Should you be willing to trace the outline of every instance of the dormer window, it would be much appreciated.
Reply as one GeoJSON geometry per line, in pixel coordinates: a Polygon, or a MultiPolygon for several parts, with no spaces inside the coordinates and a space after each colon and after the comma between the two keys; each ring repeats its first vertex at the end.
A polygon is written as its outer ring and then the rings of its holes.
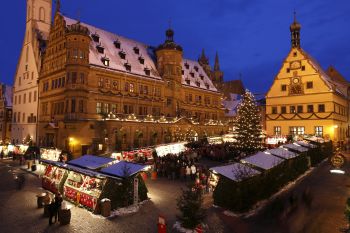
{"type": "Polygon", "coordinates": [[[123,51],[121,51],[120,50],[119,55],[121,59],[125,59],[126,55],[127,54],[123,51]]]}
{"type": "Polygon", "coordinates": [[[194,72],[192,70],[190,73],[191,77],[194,77],[194,72]]]}
{"type": "Polygon", "coordinates": [[[186,69],[189,69],[189,64],[187,62],[184,64],[186,69]]]}
{"type": "Polygon", "coordinates": [[[125,67],[127,71],[131,71],[131,66],[127,61],[124,65],[124,67],[125,67]]]}
{"type": "Polygon", "coordinates": [[[182,68],[182,75],[184,75],[184,70],[182,68]]]}
{"type": "Polygon", "coordinates": [[[144,67],[144,71],[147,76],[150,76],[150,69],[146,67],[145,69],[144,67]]]}
{"type": "Polygon", "coordinates": [[[92,34],[91,36],[93,40],[93,41],[98,43],[100,38],[100,36],[96,33],[92,34]]]}
{"type": "Polygon", "coordinates": [[[109,58],[105,57],[104,57],[100,60],[102,60],[102,62],[105,66],[109,66],[109,62],[110,62],[109,58]]]}
{"type": "Polygon", "coordinates": [[[196,82],[197,87],[200,87],[200,83],[201,82],[197,81],[196,82]]]}
{"type": "Polygon", "coordinates": [[[202,74],[198,75],[200,76],[201,80],[204,80],[204,75],[202,74]]]}
{"type": "Polygon", "coordinates": [[[133,49],[135,53],[135,54],[139,54],[139,49],[136,45],[133,49]]]}
{"type": "Polygon", "coordinates": [[[99,43],[96,47],[96,48],[98,52],[103,54],[104,52],[104,47],[100,44],[99,43]]]}
{"type": "Polygon", "coordinates": [[[118,49],[120,49],[121,45],[120,41],[119,40],[115,40],[114,42],[114,46],[118,49]]]}
{"type": "Polygon", "coordinates": [[[194,66],[195,71],[198,72],[199,68],[198,70],[198,66],[194,66]]]}
{"type": "Polygon", "coordinates": [[[141,55],[138,59],[140,63],[140,64],[144,64],[144,60],[145,61],[143,57],[141,55]]]}
{"type": "Polygon", "coordinates": [[[190,79],[188,78],[185,79],[187,85],[190,85],[190,79]]]}
{"type": "Polygon", "coordinates": [[[209,89],[209,87],[210,87],[208,83],[205,83],[206,88],[209,89]]]}

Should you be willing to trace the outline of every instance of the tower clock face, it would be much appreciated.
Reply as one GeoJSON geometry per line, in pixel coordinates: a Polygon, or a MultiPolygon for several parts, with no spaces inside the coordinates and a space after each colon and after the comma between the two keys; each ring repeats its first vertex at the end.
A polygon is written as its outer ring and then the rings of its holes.
{"type": "Polygon", "coordinates": [[[293,82],[294,84],[298,84],[300,82],[299,78],[293,78],[293,82]]]}

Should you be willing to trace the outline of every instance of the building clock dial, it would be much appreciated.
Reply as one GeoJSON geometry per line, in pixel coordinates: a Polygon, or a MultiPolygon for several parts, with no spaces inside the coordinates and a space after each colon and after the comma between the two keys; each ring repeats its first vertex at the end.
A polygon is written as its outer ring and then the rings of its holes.
{"type": "Polygon", "coordinates": [[[300,82],[299,78],[293,78],[293,82],[294,84],[298,84],[300,82]]]}

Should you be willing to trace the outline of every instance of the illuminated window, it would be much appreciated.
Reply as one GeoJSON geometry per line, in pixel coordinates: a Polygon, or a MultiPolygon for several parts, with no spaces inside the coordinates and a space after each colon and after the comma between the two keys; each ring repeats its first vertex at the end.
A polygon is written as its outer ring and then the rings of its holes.
{"type": "Polygon", "coordinates": [[[292,136],[299,135],[304,135],[305,133],[305,127],[299,126],[291,126],[290,129],[290,133],[292,136]]]}
{"type": "Polygon", "coordinates": [[[98,114],[102,113],[102,103],[101,102],[97,102],[96,105],[96,113],[98,114]]]}
{"type": "Polygon", "coordinates": [[[275,126],[274,129],[274,135],[281,135],[281,127],[279,126],[275,126]]]}
{"type": "Polygon", "coordinates": [[[290,106],[290,113],[296,113],[296,109],[295,106],[290,106]]]}
{"type": "Polygon", "coordinates": [[[323,126],[315,126],[315,136],[322,137],[323,137],[323,126]]]}
{"type": "Polygon", "coordinates": [[[99,78],[98,83],[98,87],[103,87],[103,78],[99,78]]]}

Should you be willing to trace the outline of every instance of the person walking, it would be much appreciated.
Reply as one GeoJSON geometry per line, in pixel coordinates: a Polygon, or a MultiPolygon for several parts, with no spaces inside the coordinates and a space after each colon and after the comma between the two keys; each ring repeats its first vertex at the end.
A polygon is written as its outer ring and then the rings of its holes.
{"type": "Polygon", "coordinates": [[[49,215],[49,225],[52,225],[53,224],[52,219],[55,215],[55,201],[53,201],[55,200],[51,201],[48,207],[49,215]]]}
{"type": "Polygon", "coordinates": [[[185,178],[187,182],[188,180],[191,175],[191,170],[189,166],[187,165],[185,169],[185,178]]]}
{"type": "Polygon", "coordinates": [[[197,170],[195,165],[193,164],[192,163],[191,170],[191,177],[193,181],[195,179],[196,171],[197,170]]]}

